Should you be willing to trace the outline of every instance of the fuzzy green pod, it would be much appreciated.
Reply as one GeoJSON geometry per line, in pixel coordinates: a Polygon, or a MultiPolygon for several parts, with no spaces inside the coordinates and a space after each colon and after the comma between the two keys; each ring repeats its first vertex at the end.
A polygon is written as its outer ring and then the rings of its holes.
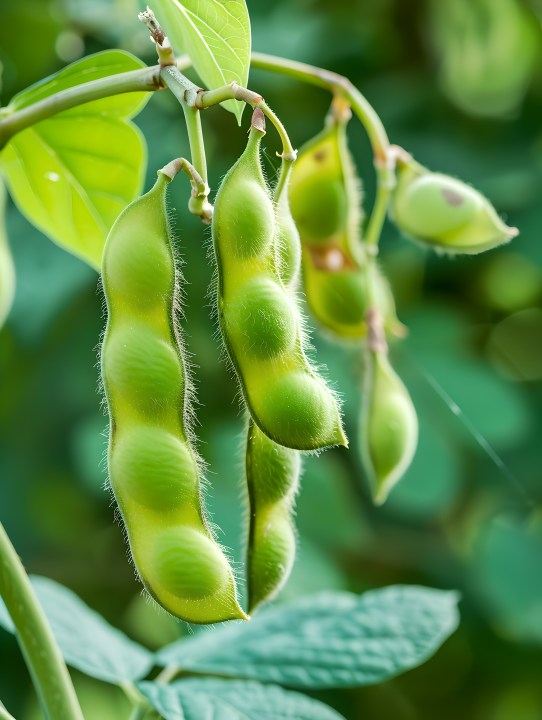
{"type": "Polygon", "coordinates": [[[303,281],[307,302],[317,322],[336,336],[347,339],[361,338],[367,334],[366,312],[369,307],[368,282],[372,283],[376,301],[384,317],[387,333],[403,337],[406,330],[396,317],[394,299],[388,284],[375,262],[366,256],[361,243],[362,198],[361,185],[347,143],[346,127],[352,113],[343,99],[336,98],[328,115],[325,129],[303,147],[293,169],[290,187],[290,198],[292,214],[299,231],[303,249],[303,281]]]}
{"type": "Polygon", "coordinates": [[[510,115],[522,101],[532,77],[540,45],[540,24],[526,3],[516,0],[431,0],[429,17],[431,24],[430,38],[434,41],[434,48],[439,66],[439,82],[444,93],[460,109],[472,115],[494,117],[510,115]]]}
{"type": "Polygon", "coordinates": [[[205,624],[246,617],[237,602],[235,582],[228,562],[208,527],[201,489],[201,464],[193,445],[190,403],[191,387],[184,358],[184,347],[178,323],[181,275],[173,252],[166,208],[166,188],[173,175],[171,164],[160,172],[152,190],[129,205],[119,217],[110,232],[104,250],[102,276],[107,308],[107,323],[101,354],[102,377],[110,418],[110,433],[108,459],[110,483],[124,521],[133,559],[141,580],[152,597],[169,612],[188,622],[205,624]]]}
{"type": "Polygon", "coordinates": [[[308,361],[304,351],[305,343],[300,313],[294,298],[285,289],[279,272],[278,243],[281,235],[277,228],[274,204],[263,176],[260,159],[260,140],[264,133],[263,113],[256,109],[246,150],[224,179],[217,195],[212,225],[214,250],[217,264],[217,309],[222,338],[239,381],[243,396],[252,419],[267,436],[279,444],[299,450],[313,450],[337,444],[346,444],[335,396],[308,361]]]}
{"type": "Polygon", "coordinates": [[[1,329],[8,315],[12,305],[15,293],[15,269],[13,259],[10,251],[5,224],[5,220],[6,192],[4,184],[0,178],[0,329],[1,329]]]}
{"type": "Polygon", "coordinates": [[[273,598],[284,585],[289,576],[295,559],[296,535],[292,511],[299,483],[300,467],[300,452],[276,444],[260,431],[254,423],[249,422],[246,455],[246,473],[249,499],[250,519],[247,559],[248,611],[251,615],[259,605],[273,598]]]}
{"type": "Polygon", "coordinates": [[[459,180],[443,174],[432,172],[410,159],[407,164],[401,164],[398,173],[398,184],[393,194],[392,209],[392,219],[405,235],[449,253],[477,254],[508,242],[518,234],[518,230],[505,225],[489,201],[475,189],[459,180]]]}
{"type": "Polygon", "coordinates": [[[280,178],[275,193],[276,215],[276,222],[278,234],[277,244],[278,260],[277,268],[285,289],[292,292],[296,291],[299,283],[301,272],[301,244],[299,232],[292,215],[288,194],[288,187],[292,172],[293,162],[283,159],[280,178]]]}
{"type": "Polygon", "coordinates": [[[370,332],[365,364],[364,390],[360,428],[360,443],[363,462],[369,481],[374,503],[379,506],[385,501],[391,489],[401,478],[412,462],[417,447],[418,435],[418,424],[416,412],[408,391],[390,364],[384,335],[381,329],[379,316],[374,310],[370,310],[368,316],[370,332]]]}

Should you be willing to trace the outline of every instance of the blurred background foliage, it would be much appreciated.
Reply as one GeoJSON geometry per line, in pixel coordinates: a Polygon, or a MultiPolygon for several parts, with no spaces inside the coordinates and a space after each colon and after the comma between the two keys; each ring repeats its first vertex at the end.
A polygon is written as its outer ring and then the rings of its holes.
{"type": "MultiPolygon", "coordinates": [[[[405,147],[425,166],[460,177],[486,193],[503,217],[522,232],[509,246],[475,257],[449,259],[407,242],[387,223],[380,258],[396,293],[399,318],[410,327],[410,337],[392,347],[393,359],[412,395],[420,417],[420,443],[413,465],[382,508],[372,508],[357,452],[356,433],[360,402],[360,354],[358,346],[338,345],[315,333],[317,355],[342,393],[351,450],[338,449],[307,459],[297,509],[299,552],[293,575],[277,602],[330,587],[359,591],[394,583],[416,583],[462,590],[462,627],[426,665],[382,686],[317,694],[349,718],[422,720],[464,717],[469,720],[537,720],[542,718],[542,252],[542,41],[540,0],[274,0],[249,0],[254,49],[313,63],[347,75],[366,94],[383,119],[392,141],[405,147]]],[[[17,269],[17,293],[12,312],[0,336],[0,505],[2,520],[28,570],[61,581],[134,638],[154,649],[188,630],[146,604],[134,575],[104,482],[105,419],[97,390],[96,348],[104,323],[96,272],[43,237],[9,204],[6,222],[17,269]]],[[[237,561],[242,561],[244,509],[240,500],[240,439],[243,427],[234,383],[220,359],[206,297],[211,271],[205,248],[209,236],[187,210],[188,185],[179,180],[171,189],[179,245],[186,260],[187,327],[198,389],[201,449],[211,468],[209,505],[237,561]]],[[[138,0],[24,0],[3,7],[0,39],[3,105],[18,91],[85,54],[112,47],[127,49],[154,64],[154,49],[137,17],[138,0]]],[[[298,148],[321,129],[330,98],[324,91],[254,70],[249,81],[281,116],[298,148]]],[[[168,92],[159,92],[136,120],[149,141],[148,189],[159,166],[189,150],[180,107],[168,92]]],[[[248,112],[240,131],[233,116],[215,108],[202,116],[213,189],[245,147],[248,112]]],[[[0,695],[21,720],[41,717],[15,639],[0,630],[0,695]]],[[[75,674],[87,720],[122,717],[128,711],[116,689],[75,674]]],[[[369,143],[356,120],[349,127],[350,144],[365,184],[365,208],[370,210],[375,187],[369,143]]],[[[278,139],[271,130],[266,137],[269,178],[274,177],[278,139]]]]}

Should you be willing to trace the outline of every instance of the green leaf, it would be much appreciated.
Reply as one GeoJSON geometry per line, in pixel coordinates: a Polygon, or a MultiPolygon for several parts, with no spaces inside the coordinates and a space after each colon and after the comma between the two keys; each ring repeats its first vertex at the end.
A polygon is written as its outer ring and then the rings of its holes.
{"type": "MultiPolygon", "coordinates": [[[[96,612],[87,606],[77,595],[67,588],[45,577],[31,576],[32,585],[50,624],[53,632],[66,663],[91,676],[114,684],[141,679],[146,676],[153,665],[153,656],[148,650],[129,639],[125,634],[110,625],[96,612]]],[[[13,624],[5,608],[0,600],[0,624],[10,632],[14,632],[13,624]]]]}
{"type": "MultiPolygon", "coordinates": [[[[247,86],[250,61],[251,41],[250,22],[245,0],[185,0],[181,3],[177,0],[155,0],[153,7],[157,12],[158,20],[162,23],[174,47],[188,53],[199,76],[208,89],[213,90],[235,81],[241,86],[247,86]]],[[[228,110],[235,114],[240,125],[245,102],[229,100],[222,104],[228,110]]]]}
{"type": "Polygon", "coordinates": [[[157,653],[156,662],[163,665],[176,664],[185,671],[275,682],[295,687],[318,688],[363,686],[382,682],[427,660],[458,626],[457,593],[415,586],[392,586],[367,592],[360,596],[345,592],[326,592],[302,599],[288,607],[277,607],[242,625],[218,629],[214,632],[177,641],[157,653]]]}
{"type": "Polygon", "coordinates": [[[160,714],[167,720],[200,720],[204,718],[213,718],[213,720],[340,720],[343,716],[323,703],[296,692],[285,690],[277,685],[267,685],[254,681],[247,681],[199,678],[192,678],[165,685],[148,682],[139,683],[138,687],[160,714]]]}
{"type": "MultiPolygon", "coordinates": [[[[14,136],[0,154],[0,169],[5,174],[10,193],[22,214],[52,240],[99,270],[104,243],[110,228],[119,214],[141,191],[144,179],[147,151],[143,135],[130,120],[142,109],[151,94],[138,92],[121,94],[84,104],[40,122],[14,136]]],[[[59,73],[29,88],[13,98],[7,109],[14,112],[65,89],[107,76],[138,69],[146,65],[127,52],[116,50],[95,54],[69,66],[59,73]]]]}

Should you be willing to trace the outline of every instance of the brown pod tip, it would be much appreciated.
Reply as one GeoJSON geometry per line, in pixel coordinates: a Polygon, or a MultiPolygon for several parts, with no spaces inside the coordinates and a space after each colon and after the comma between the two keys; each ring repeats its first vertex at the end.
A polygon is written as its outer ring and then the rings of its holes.
{"type": "Polygon", "coordinates": [[[254,128],[265,135],[266,130],[265,117],[263,112],[260,108],[255,108],[253,114],[251,122],[251,128],[254,128]]]}

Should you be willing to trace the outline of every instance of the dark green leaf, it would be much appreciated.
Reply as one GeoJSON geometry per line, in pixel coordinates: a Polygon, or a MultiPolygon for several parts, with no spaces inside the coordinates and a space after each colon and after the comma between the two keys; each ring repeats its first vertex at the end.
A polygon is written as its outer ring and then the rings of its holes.
{"type": "Polygon", "coordinates": [[[200,673],[255,679],[298,687],[351,687],[379,683],[420,664],[431,656],[458,625],[457,594],[418,586],[394,586],[367,592],[360,596],[345,592],[326,592],[303,599],[292,605],[268,610],[248,623],[219,629],[211,633],[177,641],[157,653],[157,663],[164,665],[175,664],[183,669],[200,673]]]}
{"type": "MultiPolygon", "coordinates": [[[[125,634],[110,625],[96,612],[87,606],[77,595],[67,588],[47,578],[32,575],[31,581],[40,603],[44,610],[66,663],[91,676],[112,683],[119,684],[126,680],[133,681],[146,677],[153,664],[153,656],[148,650],[129,639],[125,634]]],[[[4,617],[7,612],[1,603],[0,608],[0,624],[8,631],[15,632],[10,616],[4,617]]]]}
{"type": "Polygon", "coordinates": [[[175,682],[170,685],[160,685],[149,682],[140,683],[138,687],[160,714],[167,720],[337,720],[343,717],[325,704],[296,692],[285,690],[277,685],[267,685],[254,681],[227,680],[211,678],[193,678],[175,682]]]}
{"type": "MultiPolygon", "coordinates": [[[[144,137],[130,119],[140,111],[149,97],[148,92],[122,94],[87,103],[49,118],[15,135],[0,154],[0,168],[5,174],[10,192],[21,212],[50,239],[82,258],[96,269],[100,268],[103,248],[108,232],[119,213],[140,193],[143,183],[147,152],[144,137]]],[[[84,59],[17,95],[8,107],[13,112],[62,90],[96,79],[145,67],[142,62],[126,52],[116,50],[99,53],[84,59]]]]}

